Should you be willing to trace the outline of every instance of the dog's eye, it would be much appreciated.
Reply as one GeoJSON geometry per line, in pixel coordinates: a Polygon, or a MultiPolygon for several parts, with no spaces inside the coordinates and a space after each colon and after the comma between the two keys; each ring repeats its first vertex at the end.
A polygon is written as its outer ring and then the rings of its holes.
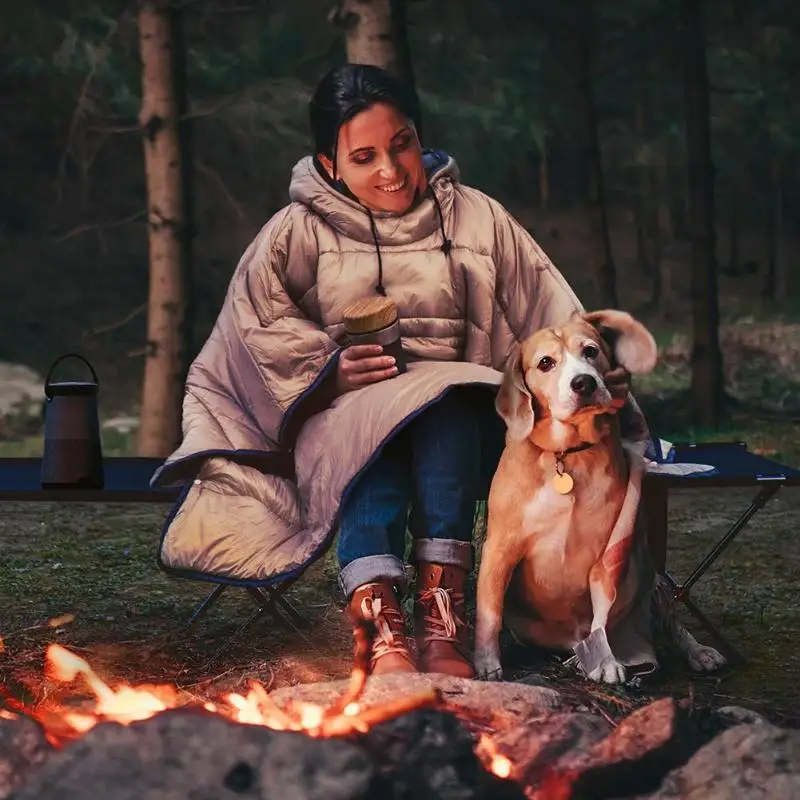
{"type": "Polygon", "coordinates": [[[551,357],[545,356],[542,357],[537,366],[538,369],[543,372],[547,372],[553,369],[556,365],[554,360],[551,357]]]}
{"type": "Polygon", "coordinates": [[[592,360],[596,358],[599,354],[599,349],[594,345],[587,345],[583,350],[583,356],[587,359],[592,360]]]}

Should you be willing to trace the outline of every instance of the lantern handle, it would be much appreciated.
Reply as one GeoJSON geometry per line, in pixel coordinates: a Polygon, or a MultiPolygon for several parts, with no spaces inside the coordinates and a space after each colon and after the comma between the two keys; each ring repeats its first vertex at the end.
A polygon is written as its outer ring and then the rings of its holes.
{"type": "Polygon", "coordinates": [[[50,368],[45,379],[45,385],[44,389],[47,399],[53,399],[50,392],[51,386],[51,378],[56,367],[59,363],[68,358],[76,358],[82,361],[88,368],[91,373],[95,384],[99,386],[98,378],[94,368],[88,360],[83,356],[77,353],[67,353],[57,358],[50,368]]]}

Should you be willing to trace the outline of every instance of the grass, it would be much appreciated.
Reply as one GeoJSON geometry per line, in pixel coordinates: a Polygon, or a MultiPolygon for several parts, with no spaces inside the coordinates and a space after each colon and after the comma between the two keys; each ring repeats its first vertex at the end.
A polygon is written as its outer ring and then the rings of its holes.
{"type": "MultiPolygon", "coordinates": [[[[230,642],[254,606],[243,590],[227,591],[217,606],[191,629],[184,626],[192,610],[210,590],[211,586],[172,578],[158,568],[155,553],[167,508],[150,505],[7,504],[0,519],[0,632],[6,648],[0,651],[0,684],[34,701],[50,690],[40,677],[45,646],[54,640],[84,654],[106,679],[145,682],[170,681],[201,694],[213,685],[217,691],[241,688],[250,676],[272,687],[346,676],[350,670],[351,643],[336,582],[336,568],[331,553],[313,566],[289,596],[313,623],[308,633],[287,632],[266,618],[230,642]],[[73,623],[51,629],[46,621],[63,614],[75,614],[73,623]]],[[[790,490],[781,493],[751,523],[693,590],[693,598],[749,660],[746,665],[712,678],[696,679],[681,665],[668,660],[658,682],[644,690],[645,694],[611,692],[593,687],[614,715],[657,693],[698,694],[716,705],[739,704],[759,709],[777,721],[800,725],[800,618],[795,609],[800,576],[800,496],[790,490]]],[[[693,430],[682,422],[673,400],[685,386],[685,370],[664,366],[635,389],[650,419],[658,418],[657,433],[672,441],[742,439],[754,450],[800,467],[800,427],[791,422],[734,415],[724,431],[693,430]]],[[[747,505],[752,495],[740,490],[682,490],[671,495],[669,568],[678,578],[685,577],[747,505]]],[[[0,442],[0,455],[38,455],[42,439],[29,436],[14,443],[0,442]]],[[[116,433],[103,433],[106,454],[130,453],[131,440],[116,433]]],[[[698,638],[709,641],[698,624],[686,618],[698,638]]],[[[565,683],[575,680],[547,668],[553,679],[565,683]]]]}

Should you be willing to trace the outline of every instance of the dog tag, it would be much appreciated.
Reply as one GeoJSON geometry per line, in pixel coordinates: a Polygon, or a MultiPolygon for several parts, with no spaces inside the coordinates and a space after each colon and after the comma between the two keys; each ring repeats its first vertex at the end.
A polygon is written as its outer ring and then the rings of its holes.
{"type": "Polygon", "coordinates": [[[554,490],[558,493],[564,495],[568,494],[573,490],[574,482],[571,476],[563,471],[554,475],[551,482],[554,490]]]}

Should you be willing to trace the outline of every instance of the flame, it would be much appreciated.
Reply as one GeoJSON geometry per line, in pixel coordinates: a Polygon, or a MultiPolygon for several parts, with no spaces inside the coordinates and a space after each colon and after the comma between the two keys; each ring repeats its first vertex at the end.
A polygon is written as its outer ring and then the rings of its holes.
{"type": "Polygon", "coordinates": [[[476,753],[486,768],[488,770],[501,779],[509,779],[512,775],[513,769],[513,765],[510,759],[506,756],[499,752],[493,740],[486,734],[482,733],[475,749],[476,753]]]}
{"type": "MultiPolygon", "coordinates": [[[[66,685],[80,679],[88,688],[95,699],[90,709],[77,709],[51,701],[32,709],[23,709],[14,703],[11,710],[0,709],[0,717],[13,719],[24,713],[38,720],[43,727],[48,740],[57,747],[87,732],[100,722],[110,721],[125,725],[144,720],[164,711],[182,706],[193,706],[242,724],[261,725],[276,730],[300,731],[312,736],[340,736],[368,730],[370,726],[411,710],[436,705],[440,700],[438,692],[432,689],[376,708],[364,708],[355,698],[352,684],[348,694],[328,708],[308,702],[290,701],[284,709],[274,701],[260,682],[251,680],[246,693],[228,693],[215,700],[194,701],[188,704],[180,702],[178,690],[174,685],[147,685],[135,686],[125,683],[113,687],[104,681],[83,657],[58,644],[49,644],[45,654],[45,675],[52,681],[66,685]]],[[[364,683],[360,675],[353,684],[360,690],[364,683]]]]}
{"type": "MultiPolygon", "coordinates": [[[[178,687],[171,685],[108,685],[85,659],[61,645],[50,643],[45,652],[45,675],[54,682],[67,684],[80,679],[94,695],[94,702],[89,709],[74,708],[50,701],[30,710],[10,702],[11,709],[0,708],[0,718],[14,720],[26,715],[39,721],[49,742],[56,748],[88,732],[100,722],[109,721],[124,725],[145,720],[169,709],[192,706],[242,724],[259,725],[280,731],[299,731],[315,737],[343,736],[366,731],[372,726],[413,710],[438,705],[441,700],[438,690],[432,689],[393,700],[376,707],[364,707],[358,700],[366,681],[366,673],[355,668],[348,691],[329,707],[301,701],[289,701],[284,708],[278,705],[259,681],[251,680],[245,693],[227,693],[218,699],[180,703],[178,687]]],[[[482,732],[475,750],[486,769],[503,779],[512,777],[513,763],[498,750],[489,736],[482,732]]]]}

